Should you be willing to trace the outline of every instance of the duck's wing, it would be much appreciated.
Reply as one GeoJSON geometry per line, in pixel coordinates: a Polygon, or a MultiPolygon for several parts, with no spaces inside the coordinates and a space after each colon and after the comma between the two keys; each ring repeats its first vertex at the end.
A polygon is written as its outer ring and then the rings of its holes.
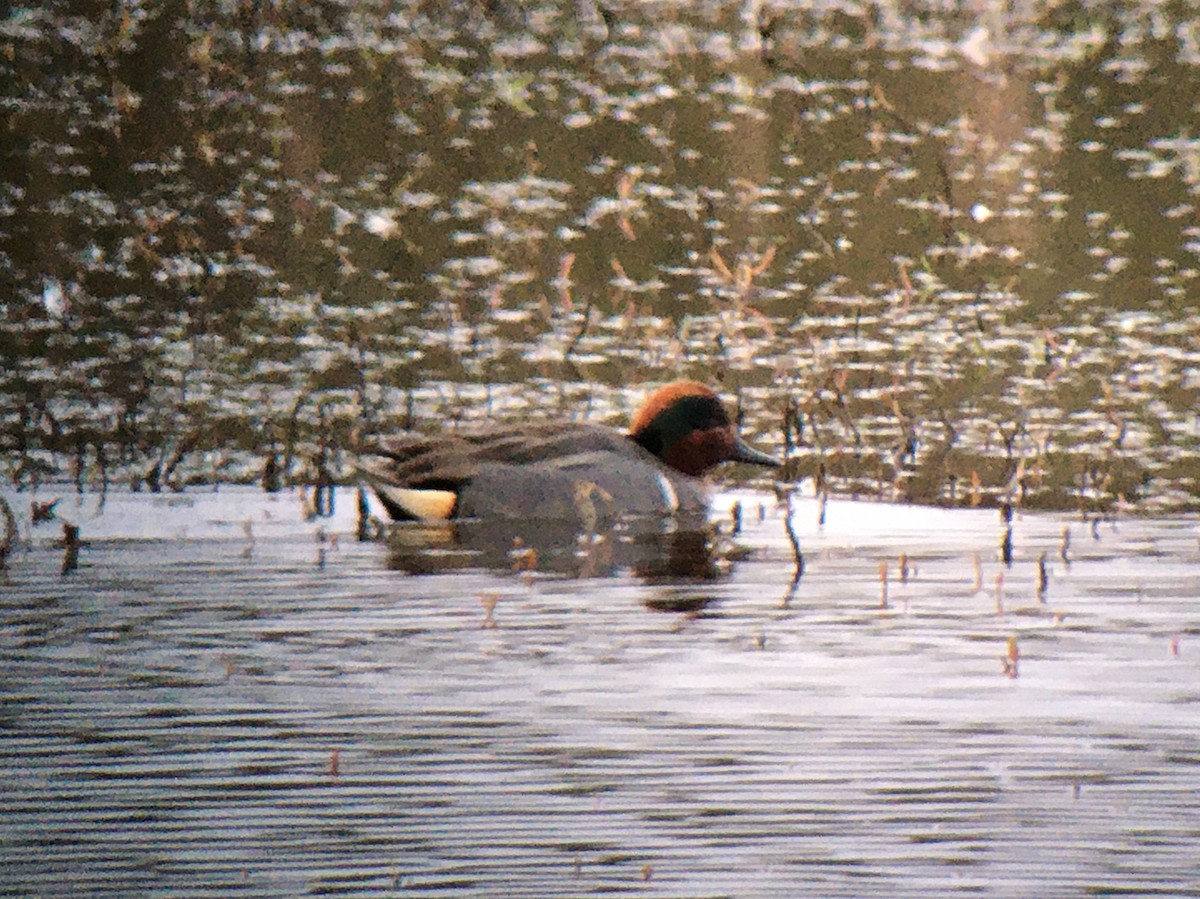
{"type": "Polygon", "coordinates": [[[438,435],[404,434],[378,441],[359,452],[359,468],[367,465],[396,485],[416,489],[456,489],[476,476],[483,465],[532,465],[590,453],[628,451],[636,446],[623,434],[605,427],[585,424],[538,423],[523,426],[517,433],[510,430],[467,430],[438,435]]]}
{"type": "Polygon", "coordinates": [[[541,423],[523,425],[519,430],[466,430],[440,435],[402,434],[379,441],[359,451],[356,467],[394,519],[446,519],[457,513],[458,499],[464,488],[482,475],[490,483],[524,482],[529,467],[546,475],[562,461],[591,454],[629,452],[630,448],[639,449],[625,435],[606,427],[583,424],[541,423]],[[510,477],[497,477],[498,470],[510,471],[510,477]]]}

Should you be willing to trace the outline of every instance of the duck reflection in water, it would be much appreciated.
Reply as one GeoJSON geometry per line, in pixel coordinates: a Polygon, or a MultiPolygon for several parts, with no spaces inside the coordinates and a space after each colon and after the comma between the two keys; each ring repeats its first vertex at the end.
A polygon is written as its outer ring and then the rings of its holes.
{"type": "Polygon", "coordinates": [[[527,565],[536,570],[578,576],[603,576],[625,568],[648,578],[704,578],[716,576],[722,565],[721,543],[707,517],[709,489],[702,476],[724,461],[776,467],[778,460],[745,444],[715,392],[696,381],[679,381],[655,390],[638,412],[628,433],[597,425],[568,422],[537,422],[519,428],[490,428],[435,435],[403,435],[369,444],[359,456],[359,471],[395,524],[389,535],[392,566],[415,572],[469,567],[510,568],[527,565]]]}

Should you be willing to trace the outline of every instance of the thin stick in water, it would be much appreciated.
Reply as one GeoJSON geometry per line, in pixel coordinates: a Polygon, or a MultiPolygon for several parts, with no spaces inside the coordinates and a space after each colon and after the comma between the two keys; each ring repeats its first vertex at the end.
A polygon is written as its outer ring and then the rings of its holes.
{"type": "Polygon", "coordinates": [[[791,545],[795,564],[792,585],[798,583],[804,572],[804,560],[800,545],[799,539],[794,526],[792,501],[794,490],[788,489],[785,494],[785,529],[791,545]]]}
{"type": "Polygon", "coordinates": [[[80,530],[78,526],[63,521],[63,535],[64,555],[61,572],[63,576],[75,571],[78,566],[78,556],[80,544],[79,536],[80,530]]]}

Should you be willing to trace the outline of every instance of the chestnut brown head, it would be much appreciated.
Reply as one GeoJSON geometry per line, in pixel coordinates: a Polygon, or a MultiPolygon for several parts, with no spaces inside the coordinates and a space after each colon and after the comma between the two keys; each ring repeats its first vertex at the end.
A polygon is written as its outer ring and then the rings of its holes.
{"type": "Polygon", "coordinates": [[[652,393],[634,419],[630,431],[630,438],[674,469],[697,478],[721,462],[734,461],[776,467],[780,465],[778,460],[749,446],[741,440],[726,409],[715,393],[704,384],[693,381],[679,381],[665,386],[652,393]]]}

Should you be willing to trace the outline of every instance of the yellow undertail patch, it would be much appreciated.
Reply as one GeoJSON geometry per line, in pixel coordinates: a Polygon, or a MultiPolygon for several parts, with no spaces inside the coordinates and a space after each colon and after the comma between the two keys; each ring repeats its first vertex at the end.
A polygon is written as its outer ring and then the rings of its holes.
{"type": "Polygon", "coordinates": [[[382,489],[386,492],[387,498],[418,520],[431,522],[448,520],[453,513],[458,496],[453,491],[430,489],[417,489],[389,486],[382,489]]]}

